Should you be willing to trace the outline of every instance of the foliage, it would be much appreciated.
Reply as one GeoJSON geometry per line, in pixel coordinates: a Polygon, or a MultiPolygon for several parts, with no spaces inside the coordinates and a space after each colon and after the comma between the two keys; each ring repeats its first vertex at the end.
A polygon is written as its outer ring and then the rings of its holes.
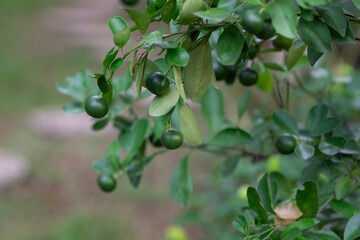
{"type": "MultiPolygon", "coordinates": [[[[313,66],[324,54],[333,51],[332,43],[353,44],[355,40],[352,24],[360,21],[359,1],[293,0],[218,0],[157,0],[149,1],[146,11],[134,9],[124,9],[135,24],[130,26],[118,15],[107,22],[114,36],[114,47],[107,54],[103,62],[103,72],[91,74],[85,71],[57,86],[59,91],[74,98],[75,102],[65,105],[64,110],[70,113],[82,112],[87,97],[95,94],[107,101],[110,107],[109,113],[103,118],[94,122],[93,129],[100,130],[112,121],[119,132],[118,140],[110,145],[106,157],[94,162],[94,170],[100,174],[111,174],[116,178],[126,173],[134,188],[140,184],[142,174],[146,167],[158,155],[169,150],[164,148],[148,152],[146,148],[149,143],[157,146],[161,145],[162,134],[175,129],[181,131],[186,141],[182,148],[191,150],[176,166],[171,177],[171,191],[174,199],[182,206],[197,200],[190,199],[195,187],[190,172],[191,156],[193,150],[204,151],[225,159],[221,177],[216,173],[209,178],[212,182],[235,173],[239,164],[245,169],[236,177],[252,179],[247,183],[257,187],[240,188],[240,199],[248,201],[221,201],[221,193],[212,200],[216,209],[220,204],[229,210],[217,217],[224,219],[218,227],[208,219],[197,219],[196,222],[206,224],[209,236],[225,239],[336,239],[354,239],[360,236],[360,220],[355,206],[359,184],[358,158],[360,154],[359,137],[350,121],[353,111],[359,110],[355,102],[357,82],[348,75],[351,81],[341,82],[332,77],[330,72],[324,69],[309,71],[309,65],[313,66]],[[239,81],[245,86],[254,85],[279,106],[275,111],[268,105],[259,106],[254,112],[247,111],[253,125],[247,129],[240,129],[242,119],[254,97],[249,90],[240,96],[237,109],[239,118],[235,120],[225,114],[223,95],[217,83],[223,77],[215,76],[212,63],[220,64],[229,71],[239,69],[239,81]],[[145,88],[156,94],[149,106],[149,117],[142,117],[137,114],[134,104],[153,95],[145,88]],[[196,116],[191,108],[199,102],[202,116],[209,129],[208,133],[201,132],[196,116]],[[266,62],[266,55],[280,51],[285,57],[283,62],[266,62]],[[167,24],[170,34],[162,27],[152,32],[146,31],[151,23],[162,21],[167,24]],[[130,39],[132,34],[139,29],[143,40],[136,46],[132,46],[130,39]],[[299,105],[308,96],[316,100],[316,104],[310,108],[299,105]],[[274,142],[280,135],[292,145],[281,151],[281,141],[274,142]],[[147,84],[154,75],[161,77],[158,83],[147,84]],[[239,216],[234,216],[234,210],[237,205],[243,208],[239,216]],[[160,89],[161,81],[169,81],[171,86],[160,89]],[[124,72],[121,77],[115,77],[115,72],[123,68],[124,72]],[[229,215],[233,222],[233,231],[228,228],[229,215]],[[308,83],[304,80],[308,72],[312,81],[308,83]],[[154,54],[158,57],[153,62],[149,56],[154,54]],[[285,169],[279,169],[279,163],[286,165],[285,169]],[[268,162],[268,169],[264,169],[264,162],[268,162]],[[257,184],[254,176],[260,176],[257,184]],[[277,150],[290,155],[278,154],[277,150]],[[91,78],[96,79],[97,88],[91,78]]],[[[233,84],[236,73],[225,77],[227,84],[233,84]]],[[[234,181],[225,184],[226,191],[234,191],[234,181]]]]}

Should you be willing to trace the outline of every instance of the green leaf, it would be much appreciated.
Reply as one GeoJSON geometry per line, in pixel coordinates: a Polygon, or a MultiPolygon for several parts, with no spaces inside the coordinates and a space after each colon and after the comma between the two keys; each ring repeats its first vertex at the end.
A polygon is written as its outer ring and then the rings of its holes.
{"type": "Polygon", "coordinates": [[[171,20],[172,19],[174,18],[176,6],[176,0],[168,0],[163,6],[160,11],[162,16],[162,20],[166,23],[169,24],[171,20]]]}
{"type": "Polygon", "coordinates": [[[123,48],[129,40],[131,35],[131,32],[129,28],[123,28],[115,33],[113,40],[114,40],[114,44],[120,48],[123,48]]]}
{"type": "Polygon", "coordinates": [[[100,76],[97,80],[97,84],[102,93],[105,94],[109,92],[110,88],[110,87],[105,77],[106,76],[101,75],[103,76],[100,76]]]}
{"type": "Polygon", "coordinates": [[[185,93],[183,85],[181,72],[181,68],[179,67],[174,66],[173,68],[175,81],[176,88],[177,88],[181,97],[185,103],[187,103],[187,99],[185,93]]]}
{"type": "Polygon", "coordinates": [[[317,7],[316,10],[321,18],[325,21],[324,22],[335,30],[343,37],[345,37],[347,26],[347,22],[348,22],[346,17],[341,6],[334,2],[329,2],[328,4],[320,7],[317,7]]]}
{"type": "Polygon", "coordinates": [[[169,49],[167,49],[166,58],[167,61],[170,66],[172,65],[177,66],[185,67],[188,63],[190,59],[190,55],[189,54],[184,48],[178,47],[177,48],[169,49]]]}
{"type": "Polygon", "coordinates": [[[180,105],[179,118],[180,124],[180,128],[184,136],[187,141],[193,144],[200,144],[202,143],[202,139],[201,134],[197,120],[194,113],[193,112],[189,107],[182,105],[180,105]]]}
{"type": "Polygon", "coordinates": [[[312,49],[316,51],[321,53],[330,52],[332,51],[331,46],[331,35],[325,23],[324,23],[320,20],[316,18],[312,21],[310,22],[300,18],[300,20],[297,29],[300,36],[303,41],[312,49]]]}
{"type": "Polygon", "coordinates": [[[217,22],[221,22],[229,17],[234,9],[234,7],[236,3],[236,1],[232,0],[231,1],[227,1],[231,3],[232,4],[224,7],[217,6],[219,7],[215,8],[212,8],[208,10],[196,12],[195,11],[194,15],[199,17],[204,20],[208,20],[217,22]]]}
{"type": "Polygon", "coordinates": [[[118,58],[111,64],[110,69],[113,73],[114,72],[121,68],[123,66],[124,60],[123,58],[118,58]]]}
{"type": "Polygon", "coordinates": [[[322,229],[322,230],[316,232],[314,231],[307,231],[305,236],[308,237],[313,240],[341,240],[335,233],[330,230],[326,229],[322,229]]]}
{"type": "Polygon", "coordinates": [[[312,136],[316,136],[324,134],[332,131],[339,127],[342,123],[339,119],[333,118],[328,118],[320,122],[312,129],[311,134],[312,136]]]}
{"type": "Polygon", "coordinates": [[[311,158],[314,154],[315,152],[315,148],[313,146],[306,144],[300,144],[296,146],[295,150],[295,154],[301,158],[305,160],[307,160],[311,158]]]}
{"type": "Polygon", "coordinates": [[[322,153],[326,155],[331,156],[335,155],[340,152],[341,149],[327,142],[321,142],[319,145],[319,149],[322,153]]]}
{"type": "Polygon", "coordinates": [[[210,142],[211,145],[214,145],[218,147],[228,148],[235,147],[239,147],[244,145],[252,141],[253,140],[251,136],[246,132],[238,128],[228,128],[221,131],[214,136],[210,142]]]}
{"type": "Polygon", "coordinates": [[[234,228],[238,231],[246,235],[248,235],[249,231],[249,227],[248,223],[246,219],[243,215],[238,215],[236,219],[234,220],[232,224],[233,224],[234,228]]]}
{"type": "Polygon", "coordinates": [[[138,67],[135,74],[135,96],[138,97],[139,97],[141,93],[141,89],[143,84],[143,78],[146,65],[147,59],[147,55],[141,59],[138,67]]]}
{"type": "Polygon", "coordinates": [[[312,107],[308,113],[307,118],[307,123],[308,127],[312,130],[318,125],[319,125],[327,118],[328,112],[328,107],[325,105],[321,103],[317,105],[313,107],[312,107]]]}
{"type": "Polygon", "coordinates": [[[129,68],[128,67],[123,75],[124,76],[118,77],[120,78],[115,78],[112,80],[113,88],[115,92],[124,91],[128,90],[132,83],[133,82],[132,77],[131,77],[129,68]]]}
{"type": "Polygon", "coordinates": [[[296,194],[296,202],[300,210],[303,214],[304,219],[305,218],[309,218],[313,217],[317,214],[318,208],[318,200],[317,187],[314,181],[308,181],[303,184],[304,188],[304,190],[298,190],[296,194]]]}
{"type": "Polygon", "coordinates": [[[220,36],[217,43],[216,48],[216,52],[218,57],[220,61],[223,65],[234,65],[238,59],[242,51],[243,45],[245,40],[243,36],[235,25],[229,25],[229,26],[225,28],[223,32],[220,36]]]}
{"type": "Polygon", "coordinates": [[[276,32],[286,37],[291,39],[296,38],[296,33],[297,19],[296,12],[292,4],[287,0],[276,0],[275,2],[274,0],[274,5],[271,10],[272,24],[275,28],[276,32]]]}
{"type": "Polygon", "coordinates": [[[164,115],[167,113],[175,106],[179,99],[179,91],[175,88],[171,88],[165,95],[161,96],[155,96],[153,100],[151,102],[149,109],[149,115],[155,117],[164,115]]]}
{"type": "Polygon", "coordinates": [[[116,168],[115,167],[112,163],[108,157],[107,157],[96,160],[93,164],[93,168],[95,172],[100,173],[106,173],[115,174],[120,170],[116,168]]]}
{"type": "Polygon", "coordinates": [[[339,33],[332,29],[331,28],[329,29],[331,34],[332,40],[334,42],[341,44],[355,44],[355,35],[351,24],[348,20],[347,23],[346,32],[344,37],[342,37],[339,33]]]}
{"type": "Polygon", "coordinates": [[[272,119],[275,124],[280,128],[285,131],[292,134],[298,135],[299,133],[298,125],[296,119],[292,116],[286,112],[282,110],[277,110],[279,111],[274,112],[272,116],[272,119]]]}
{"type": "Polygon", "coordinates": [[[128,26],[125,20],[119,16],[117,16],[108,20],[108,23],[109,27],[113,34],[114,34],[119,31],[125,28],[128,28],[128,26]]]}
{"type": "Polygon", "coordinates": [[[317,61],[323,56],[323,53],[318,52],[314,50],[309,47],[308,46],[307,55],[307,56],[309,60],[311,66],[314,66],[317,61]]]}
{"type": "Polygon", "coordinates": [[[289,50],[288,54],[286,57],[286,66],[289,72],[292,69],[303,55],[307,47],[304,43],[301,47],[295,49],[294,46],[291,46],[289,50]]]}
{"type": "Polygon", "coordinates": [[[241,96],[238,102],[238,111],[237,109],[238,114],[238,118],[240,119],[248,107],[251,99],[252,92],[250,90],[245,92],[241,95],[241,96]]]}
{"type": "Polygon", "coordinates": [[[261,204],[259,195],[255,188],[251,187],[250,186],[247,190],[247,193],[248,203],[251,209],[252,208],[258,215],[259,223],[268,223],[268,216],[264,208],[261,204]]]}
{"type": "Polygon", "coordinates": [[[349,177],[351,176],[346,176],[341,179],[335,184],[335,191],[336,199],[339,200],[345,197],[350,193],[351,189],[351,185],[352,179],[349,177]]]}
{"type": "Polygon", "coordinates": [[[93,131],[97,131],[101,130],[106,127],[110,120],[109,118],[103,118],[105,119],[101,119],[97,121],[92,125],[92,129],[93,131]]]}
{"type": "Polygon", "coordinates": [[[292,228],[288,231],[284,231],[281,236],[281,239],[284,240],[293,240],[297,238],[297,237],[301,235],[301,231],[297,228],[292,228]]]}
{"type": "Polygon", "coordinates": [[[68,103],[62,107],[62,111],[67,114],[76,114],[84,112],[84,107],[82,103],[80,102],[70,102],[68,103]]]}
{"type": "Polygon", "coordinates": [[[260,0],[243,0],[241,1],[252,5],[259,6],[263,5],[263,2],[260,0]]]}
{"type": "Polygon", "coordinates": [[[175,167],[172,173],[171,178],[171,189],[172,195],[175,200],[180,206],[185,207],[189,200],[193,192],[193,183],[190,172],[189,165],[189,157],[187,154],[175,167]]]}
{"type": "Polygon", "coordinates": [[[177,48],[179,45],[179,43],[175,41],[166,41],[164,42],[163,42],[156,44],[158,47],[165,49],[177,48]]]}
{"type": "Polygon", "coordinates": [[[350,219],[346,225],[345,227],[344,236],[344,240],[353,240],[359,237],[360,237],[360,214],[357,214],[350,218],[350,219]]]}
{"type": "Polygon", "coordinates": [[[266,68],[278,71],[285,72],[287,71],[286,67],[273,62],[263,62],[263,64],[266,68]]]}
{"type": "Polygon", "coordinates": [[[110,161],[114,166],[116,169],[120,169],[120,155],[120,144],[117,142],[112,142],[109,146],[107,151],[107,155],[110,161]]]}
{"type": "Polygon", "coordinates": [[[343,200],[339,200],[333,199],[329,204],[329,205],[334,211],[347,218],[351,218],[354,214],[356,210],[356,208],[350,203],[343,200]]]}
{"type": "Polygon", "coordinates": [[[162,40],[164,33],[164,28],[162,27],[157,30],[153,32],[152,32],[147,35],[143,37],[143,42],[150,44],[157,43],[161,43],[162,41],[162,40]]]}
{"type": "Polygon", "coordinates": [[[134,9],[124,9],[129,15],[130,17],[138,27],[141,32],[142,33],[144,34],[152,21],[152,19],[151,15],[146,12],[146,11],[134,9]]]}
{"type": "Polygon", "coordinates": [[[274,189],[271,189],[271,187],[269,179],[269,175],[267,172],[261,179],[258,185],[257,190],[259,194],[261,201],[262,202],[265,209],[269,212],[275,214],[274,210],[273,209],[272,199],[275,199],[275,196],[271,196],[272,192],[273,194],[274,189]]]}
{"type": "Polygon", "coordinates": [[[319,223],[321,222],[317,219],[313,218],[303,218],[293,223],[287,227],[283,232],[291,230],[292,228],[296,228],[300,230],[301,231],[308,229],[313,227],[319,223]]]}
{"type": "Polygon", "coordinates": [[[114,51],[115,49],[115,47],[111,49],[107,54],[103,62],[103,65],[105,69],[109,67],[114,60],[119,51],[119,50],[114,51]]]}
{"type": "Polygon", "coordinates": [[[271,73],[268,68],[267,69],[266,67],[264,72],[259,74],[259,76],[258,81],[256,85],[262,90],[267,92],[271,92],[273,88],[273,78],[271,73]]]}
{"type": "Polygon", "coordinates": [[[209,87],[207,91],[201,100],[201,110],[203,118],[207,124],[212,133],[214,133],[218,131],[221,127],[223,123],[225,118],[223,102],[223,97],[220,91],[212,87],[209,87]]]}
{"type": "Polygon", "coordinates": [[[148,129],[149,123],[147,119],[139,119],[134,123],[130,129],[123,130],[120,134],[119,137],[120,146],[128,152],[134,152],[138,150],[141,146],[142,145],[148,129]]]}
{"type": "Polygon", "coordinates": [[[197,45],[190,53],[190,61],[184,69],[184,84],[185,92],[190,99],[194,102],[196,102],[204,95],[208,88],[211,83],[216,81],[212,65],[212,60],[211,49],[207,39],[205,39],[197,45]]]}
{"type": "Polygon", "coordinates": [[[235,170],[237,166],[239,161],[239,157],[238,155],[234,155],[227,158],[224,162],[224,167],[222,171],[222,175],[225,177],[227,177],[231,175],[235,170]]]}
{"type": "Polygon", "coordinates": [[[296,0],[296,1],[302,8],[309,9],[313,9],[311,8],[318,6],[325,5],[329,2],[326,0],[296,0]]]}
{"type": "Polygon", "coordinates": [[[354,5],[358,8],[360,8],[360,0],[354,0],[352,1],[354,5]]]}

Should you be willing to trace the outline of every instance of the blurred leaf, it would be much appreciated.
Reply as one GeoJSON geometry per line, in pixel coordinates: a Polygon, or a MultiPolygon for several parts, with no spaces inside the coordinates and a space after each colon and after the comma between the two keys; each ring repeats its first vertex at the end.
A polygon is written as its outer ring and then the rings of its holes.
{"type": "Polygon", "coordinates": [[[223,97],[220,91],[212,87],[209,87],[207,91],[201,100],[201,110],[203,118],[207,124],[212,133],[215,133],[220,130],[225,118],[223,102],[223,97]]]}
{"type": "Polygon", "coordinates": [[[248,143],[252,141],[253,140],[251,136],[246,132],[238,128],[226,128],[215,135],[209,143],[212,145],[219,147],[228,148],[235,147],[239,147],[248,143]]]}
{"type": "Polygon", "coordinates": [[[332,131],[339,127],[342,123],[339,119],[333,118],[328,118],[320,122],[312,129],[311,134],[312,136],[316,136],[324,134],[332,131]]]}
{"type": "Polygon", "coordinates": [[[238,215],[236,219],[233,221],[233,225],[236,230],[246,235],[248,235],[249,231],[249,228],[248,223],[246,219],[243,215],[238,215]]]}
{"type": "Polygon", "coordinates": [[[93,164],[93,168],[95,172],[100,173],[105,173],[116,174],[119,169],[115,168],[115,167],[112,163],[108,157],[107,157],[96,160],[93,164]]]}
{"type": "Polygon", "coordinates": [[[327,118],[328,112],[328,107],[325,105],[321,103],[317,105],[313,107],[312,107],[308,113],[307,118],[307,123],[308,127],[312,130],[313,129],[318,125],[319,125],[327,118]]]}
{"type": "Polygon", "coordinates": [[[119,137],[120,146],[126,150],[128,152],[134,152],[139,149],[139,148],[142,144],[144,140],[145,135],[146,135],[149,123],[147,119],[139,119],[134,123],[130,129],[123,130],[120,134],[119,137]]]}
{"type": "Polygon", "coordinates": [[[193,182],[190,174],[189,163],[189,157],[187,154],[175,167],[172,173],[171,178],[171,189],[172,195],[175,200],[180,206],[185,207],[189,200],[192,194],[193,190],[193,182]]]}
{"type": "Polygon", "coordinates": [[[123,66],[124,60],[123,58],[118,58],[111,64],[110,69],[113,73],[114,72],[121,68],[123,66]]]}
{"type": "Polygon", "coordinates": [[[185,103],[187,103],[187,99],[185,93],[183,84],[182,80],[181,69],[182,68],[174,66],[173,69],[175,81],[176,86],[179,92],[181,97],[185,103]]]}
{"type": "Polygon", "coordinates": [[[352,178],[351,180],[350,176],[345,176],[338,181],[335,186],[335,191],[336,199],[339,200],[343,198],[348,195],[351,190],[351,184],[352,178]]]}
{"type": "Polygon", "coordinates": [[[101,119],[95,122],[92,126],[92,130],[97,131],[101,130],[106,127],[110,120],[110,118],[103,118],[105,119],[101,119]]]}
{"type": "Polygon", "coordinates": [[[148,34],[143,37],[143,41],[149,44],[157,43],[161,43],[163,38],[164,33],[164,29],[163,27],[159,28],[159,29],[148,34]]]}
{"type": "Polygon", "coordinates": [[[293,6],[289,1],[285,0],[279,0],[275,2],[274,3],[272,9],[271,7],[272,24],[275,28],[276,32],[287,38],[291,39],[296,38],[296,34],[297,18],[295,10],[293,6]]]}
{"type": "Polygon", "coordinates": [[[183,134],[185,139],[189,142],[193,144],[200,144],[202,143],[202,139],[200,129],[195,115],[192,110],[188,107],[183,105],[180,105],[179,118],[180,124],[180,128],[183,134]]]}
{"type": "Polygon", "coordinates": [[[313,146],[306,144],[300,144],[296,146],[295,150],[295,154],[301,158],[305,160],[307,160],[311,158],[314,154],[315,152],[315,148],[313,146]]]}
{"type": "Polygon", "coordinates": [[[350,218],[350,219],[346,225],[345,228],[344,236],[344,240],[353,240],[359,237],[360,237],[360,214],[357,214],[350,218]]]}
{"type": "Polygon", "coordinates": [[[240,119],[248,107],[251,99],[252,93],[250,90],[245,92],[241,95],[241,96],[238,102],[238,118],[240,119]]]}
{"type": "Polygon", "coordinates": [[[305,218],[309,218],[313,217],[317,214],[318,208],[318,196],[316,183],[312,181],[308,181],[303,184],[304,188],[304,190],[302,190],[298,189],[296,195],[296,202],[300,210],[303,214],[304,219],[305,218]]]}
{"type": "Polygon", "coordinates": [[[307,231],[305,236],[311,238],[309,239],[318,240],[341,240],[335,233],[330,230],[324,228],[324,229],[314,232],[316,231],[307,231]]]}
{"type": "Polygon", "coordinates": [[[166,58],[167,61],[169,65],[184,67],[187,65],[190,59],[190,55],[189,54],[185,49],[181,47],[176,47],[178,48],[173,48],[167,49],[166,58]]]}
{"type": "Polygon", "coordinates": [[[130,17],[138,27],[141,33],[145,33],[148,27],[152,21],[152,16],[145,11],[136,9],[124,9],[129,15],[130,17]]]}
{"type": "Polygon", "coordinates": [[[174,18],[176,7],[176,0],[168,0],[170,1],[166,1],[166,2],[163,6],[160,11],[161,11],[162,18],[165,23],[169,24],[171,20],[172,19],[174,18]]]}
{"type": "Polygon", "coordinates": [[[109,27],[113,34],[114,34],[120,30],[125,29],[123,28],[128,28],[128,26],[125,20],[119,16],[117,16],[108,20],[108,23],[109,27]]]}
{"type": "Polygon", "coordinates": [[[288,54],[286,57],[286,66],[289,72],[292,68],[293,68],[302,56],[304,53],[307,47],[304,43],[301,47],[295,49],[294,46],[291,46],[289,50],[288,54]]]}
{"type": "Polygon", "coordinates": [[[321,6],[317,7],[316,10],[319,15],[325,23],[335,30],[343,37],[345,36],[347,27],[347,21],[348,23],[346,16],[345,16],[342,8],[335,2],[329,2],[328,4],[321,6]]]}
{"type": "Polygon", "coordinates": [[[292,116],[286,112],[282,110],[278,110],[273,113],[272,118],[273,122],[280,128],[285,131],[292,134],[298,135],[299,133],[298,125],[296,119],[292,116]]]}
{"type": "Polygon", "coordinates": [[[334,211],[347,218],[351,218],[356,210],[356,208],[350,203],[343,200],[339,200],[333,199],[329,204],[329,205],[334,211]]]}
{"type": "Polygon", "coordinates": [[[113,38],[114,43],[117,47],[122,48],[126,45],[129,40],[130,40],[131,32],[129,28],[124,28],[116,32],[113,38]]]}
{"type": "Polygon", "coordinates": [[[84,112],[84,107],[82,103],[80,102],[70,102],[68,103],[62,107],[62,111],[65,113],[70,114],[76,114],[84,112]]]}
{"type": "Polygon", "coordinates": [[[297,238],[297,237],[301,235],[301,231],[297,228],[291,228],[290,230],[286,231],[283,232],[281,236],[281,239],[284,240],[293,240],[297,238]]]}
{"type": "Polygon", "coordinates": [[[116,169],[120,169],[121,165],[120,167],[120,144],[117,142],[112,142],[109,146],[107,151],[107,155],[109,159],[113,165],[116,169]]]}
{"type": "Polygon", "coordinates": [[[217,55],[220,61],[223,65],[234,65],[238,59],[242,50],[245,39],[239,30],[235,25],[230,25],[225,28],[223,32],[220,36],[217,43],[216,50],[217,55]]]}
{"type": "Polygon", "coordinates": [[[222,171],[222,175],[225,177],[227,177],[231,175],[235,170],[237,166],[239,161],[239,157],[238,155],[234,155],[227,158],[224,162],[224,167],[222,171]]]}

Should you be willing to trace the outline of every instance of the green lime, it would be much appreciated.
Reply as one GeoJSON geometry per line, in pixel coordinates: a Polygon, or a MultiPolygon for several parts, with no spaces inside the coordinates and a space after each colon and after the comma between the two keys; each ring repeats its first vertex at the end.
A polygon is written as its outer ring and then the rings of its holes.
{"type": "Polygon", "coordinates": [[[154,147],[161,147],[162,145],[161,140],[159,139],[155,140],[155,135],[156,134],[152,133],[149,138],[149,139],[151,143],[154,147]]]}
{"type": "Polygon", "coordinates": [[[216,79],[217,81],[222,80],[226,78],[228,73],[228,69],[227,67],[223,65],[219,62],[215,60],[212,64],[216,79]]]}
{"type": "Polygon", "coordinates": [[[263,29],[255,35],[259,38],[265,40],[267,40],[275,36],[276,31],[271,22],[271,20],[267,19],[264,23],[263,29]]]}
{"type": "Polygon", "coordinates": [[[230,85],[234,83],[236,76],[237,70],[236,66],[230,66],[229,68],[228,66],[228,71],[227,75],[225,79],[226,84],[230,85]]]}
{"type": "Polygon", "coordinates": [[[173,130],[165,130],[162,135],[161,138],[161,142],[164,147],[168,149],[175,149],[180,147],[183,143],[183,137],[182,133],[179,130],[175,129],[171,129],[173,130]]]}
{"type": "Polygon", "coordinates": [[[246,31],[247,31],[252,34],[254,34],[258,33],[263,29],[264,25],[264,20],[261,15],[261,14],[256,11],[252,10],[249,10],[245,12],[245,13],[242,20],[242,24],[246,31]]]}
{"type": "Polygon", "coordinates": [[[259,46],[257,44],[253,44],[249,47],[248,52],[248,59],[252,59],[256,58],[257,54],[258,56],[259,50],[259,46]]]}
{"type": "Polygon", "coordinates": [[[273,42],[274,47],[279,48],[277,49],[282,49],[288,51],[292,44],[292,42],[294,40],[286,38],[280,35],[278,35],[276,39],[273,42]]]}
{"type": "Polygon", "coordinates": [[[258,79],[258,75],[257,71],[254,70],[249,68],[242,69],[238,76],[240,83],[245,86],[251,86],[257,83],[258,79]]]}
{"type": "Polygon", "coordinates": [[[116,187],[117,184],[115,179],[112,174],[100,174],[97,181],[100,188],[105,192],[109,192],[113,191],[116,187]]]}
{"type": "Polygon", "coordinates": [[[88,98],[85,103],[85,110],[88,114],[89,115],[95,118],[100,118],[105,117],[109,110],[109,106],[106,100],[105,99],[98,96],[92,96],[88,98]]]}
{"type": "Polygon", "coordinates": [[[138,0],[121,0],[121,2],[125,4],[130,6],[133,5],[137,4],[138,2],[138,0]]]}
{"type": "Polygon", "coordinates": [[[170,84],[168,79],[160,72],[155,72],[151,74],[146,78],[146,86],[149,91],[158,96],[162,96],[168,92],[170,84]]]}
{"type": "Polygon", "coordinates": [[[276,141],[275,146],[278,151],[283,154],[289,154],[293,153],[294,150],[296,146],[296,140],[291,136],[281,136],[276,139],[276,141]]]}

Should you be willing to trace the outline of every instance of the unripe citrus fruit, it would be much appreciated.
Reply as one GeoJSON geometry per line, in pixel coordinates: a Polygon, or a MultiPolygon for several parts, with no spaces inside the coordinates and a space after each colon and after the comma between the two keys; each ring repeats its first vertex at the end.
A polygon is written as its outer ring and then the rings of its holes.
{"type": "Polygon", "coordinates": [[[296,146],[296,140],[291,136],[281,136],[276,139],[276,141],[275,146],[278,151],[283,154],[289,154],[293,153],[294,150],[296,146]]]}
{"type": "Polygon", "coordinates": [[[105,117],[109,110],[109,106],[106,100],[105,99],[98,96],[92,96],[88,98],[85,103],[85,110],[88,114],[89,115],[95,118],[100,118],[105,117]]]}
{"type": "Polygon", "coordinates": [[[261,15],[261,14],[253,10],[249,10],[245,12],[245,13],[242,20],[242,24],[246,31],[247,31],[252,34],[254,34],[258,33],[263,29],[264,25],[264,20],[261,15]]]}
{"type": "Polygon", "coordinates": [[[110,174],[100,174],[97,181],[100,188],[105,192],[109,192],[113,191],[116,187],[117,184],[115,178],[110,174]]]}
{"type": "Polygon", "coordinates": [[[241,84],[245,86],[251,86],[257,83],[258,79],[258,75],[257,71],[254,70],[249,68],[245,68],[239,73],[238,77],[241,84]]]}
{"type": "Polygon", "coordinates": [[[168,79],[160,72],[154,72],[147,77],[146,82],[146,86],[149,91],[158,96],[162,96],[168,92],[170,84],[168,79]]]}
{"type": "Polygon", "coordinates": [[[162,135],[161,138],[161,142],[164,147],[168,149],[175,149],[180,147],[183,143],[183,137],[182,133],[178,130],[174,129],[170,130],[165,130],[162,135]]]}

